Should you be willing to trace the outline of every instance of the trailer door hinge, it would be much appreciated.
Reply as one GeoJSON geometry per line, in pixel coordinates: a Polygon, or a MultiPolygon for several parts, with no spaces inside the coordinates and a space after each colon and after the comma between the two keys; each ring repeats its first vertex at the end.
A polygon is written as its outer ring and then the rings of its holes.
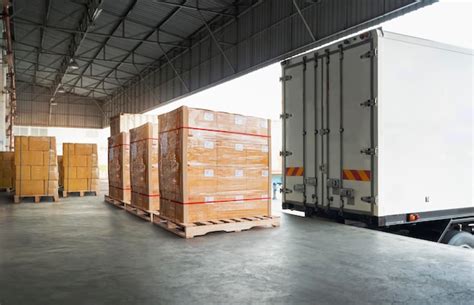
{"type": "Polygon", "coordinates": [[[280,191],[280,193],[288,194],[294,192],[290,189],[286,188],[281,188],[280,191]]]}
{"type": "Polygon", "coordinates": [[[360,104],[361,106],[366,107],[373,107],[377,105],[377,100],[375,97],[374,99],[370,99],[360,104]]]}
{"type": "Polygon", "coordinates": [[[293,116],[291,115],[293,114],[288,113],[282,113],[284,114],[280,114],[280,119],[288,119],[293,116]]]}
{"type": "Polygon", "coordinates": [[[326,135],[330,133],[330,130],[326,128],[327,129],[321,129],[319,132],[321,136],[322,136],[326,135]]]}
{"type": "Polygon", "coordinates": [[[375,198],[371,196],[363,196],[365,197],[361,197],[361,201],[372,204],[375,204],[376,202],[375,198]]]}
{"type": "Polygon", "coordinates": [[[290,151],[280,151],[279,155],[283,157],[291,156],[292,154],[292,152],[290,151]]]}
{"type": "Polygon", "coordinates": [[[365,148],[367,149],[363,149],[360,151],[362,154],[371,155],[376,155],[377,153],[377,148],[365,148]]]}
{"type": "Polygon", "coordinates": [[[290,75],[286,75],[281,77],[280,78],[279,80],[283,82],[284,81],[288,81],[292,79],[292,76],[290,75]]]}
{"type": "Polygon", "coordinates": [[[377,56],[377,49],[373,49],[365,53],[360,56],[361,59],[367,58],[371,58],[377,56]]]}

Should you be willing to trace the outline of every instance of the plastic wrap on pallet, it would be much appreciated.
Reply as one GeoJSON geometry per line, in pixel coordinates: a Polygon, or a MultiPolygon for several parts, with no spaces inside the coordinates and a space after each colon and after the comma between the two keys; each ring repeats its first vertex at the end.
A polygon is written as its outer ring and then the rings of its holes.
{"type": "Polygon", "coordinates": [[[152,115],[134,114],[127,114],[122,113],[111,118],[110,121],[110,131],[112,136],[116,135],[122,132],[128,132],[132,129],[140,126],[146,123],[158,124],[158,120],[157,116],[152,115]]]}
{"type": "Polygon", "coordinates": [[[99,173],[97,157],[97,144],[63,143],[62,169],[63,175],[63,179],[62,184],[65,192],[98,192],[99,184],[99,173]]]}
{"type": "Polygon", "coordinates": [[[15,192],[16,196],[57,196],[58,192],[58,182],[59,176],[58,171],[56,149],[56,141],[55,137],[39,137],[17,136],[15,138],[15,192]]]}
{"type": "Polygon", "coordinates": [[[10,189],[14,188],[15,171],[14,158],[14,152],[0,152],[0,188],[10,189]]]}
{"type": "Polygon", "coordinates": [[[269,190],[270,186],[270,128],[268,120],[228,113],[182,107],[170,112],[159,116],[160,143],[159,147],[160,157],[160,171],[161,215],[181,223],[243,217],[271,215],[269,190]]]}
{"type": "Polygon", "coordinates": [[[109,196],[114,199],[122,201],[126,203],[130,203],[131,196],[130,173],[130,140],[128,132],[122,132],[108,138],[108,169],[109,191],[109,196]]]}
{"type": "Polygon", "coordinates": [[[139,127],[130,130],[130,171],[131,193],[131,205],[138,207],[145,210],[152,211],[160,210],[158,163],[158,124],[147,123],[139,127]]]}

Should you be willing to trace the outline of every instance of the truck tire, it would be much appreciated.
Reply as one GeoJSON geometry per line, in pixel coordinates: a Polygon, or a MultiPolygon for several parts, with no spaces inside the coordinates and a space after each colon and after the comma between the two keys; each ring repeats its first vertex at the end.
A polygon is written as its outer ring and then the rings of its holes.
{"type": "Polygon", "coordinates": [[[456,246],[468,249],[474,249],[474,235],[464,231],[451,230],[446,233],[446,234],[442,241],[442,243],[448,244],[449,245],[456,246]]]}

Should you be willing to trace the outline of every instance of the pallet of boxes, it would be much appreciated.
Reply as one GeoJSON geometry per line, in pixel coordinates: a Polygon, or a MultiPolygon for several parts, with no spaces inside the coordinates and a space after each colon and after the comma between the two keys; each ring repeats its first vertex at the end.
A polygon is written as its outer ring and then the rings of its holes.
{"type": "Polygon", "coordinates": [[[138,127],[148,122],[157,123],[157,117],[137,114],[120,114],[110,118],[110,127],[111,135],[108,139],[108,165],[109,193],[105,197],[105,201],[118,207],[125,208],[127,204],[130,204],[131,198],[130,165],[130,137],[129,130],[138,127]]]}
{"type": "Polygon", "coordinates": [[[159,151],[160,213],[154,216],[154,223],[182,237],[188,238],[216,231],[236,232],[260,226],[274,227],[279,226],[280,218],[271,215],[270,178],[270,144],[270,122],[263,119],[228,113],[183,107],[159,116],[159,151]]]}
{"type": "Polygon", "coordinates": [[[97,144],[63,143],[62,169],[63,177],[62,186],[63,184],[62,196],[66,197],[72,193],[76,193],[81,197],[87,194],[92,194],[97,195],[99,187],[99,175],[97,151],[97,144]]]}
{"type": "Polygon", "coordinates": [[[4,190],[7,192],[12,192],[14,188],[15,165],[14,160],[14,152],[0,152],[0,189],[4,190]]]}
{"type": "Polygon", "coordinates": [[[126,210],[148,221],[153,221],[153,213],[159,213],[160,205],[158,166],[158,124],[147,123],[139,127],[130,130],[130,170],[131,192],[131,200],[129,205],[126,205],[126,210]]]}
{"type": "Polygon", "coordinates": [[[58,190],[58,171],[56,151],[56,141],[55,137],[43,137],[15,136],[15,189],[14,202],[19,203],[22,198],[33,197],[35,202],[39,202],[42,197],[51,197],[55,201],[59,201],[58,190]]]}

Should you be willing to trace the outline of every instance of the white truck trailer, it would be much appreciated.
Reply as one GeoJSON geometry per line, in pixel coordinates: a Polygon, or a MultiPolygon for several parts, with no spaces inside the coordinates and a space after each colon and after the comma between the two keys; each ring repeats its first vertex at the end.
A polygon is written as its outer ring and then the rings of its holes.
{"type": "Polygon", "coordinates": [[[300,56],[282,62],[283,146],[281,153],[283,161],[283,209],[304,211],[308,215],[317,214],[362,221],[371,226],[382,228],[419,227],[423,225],[437,230],[439,234],[436,240],[457,245],[474,246],[473,228],[474,218],[473,149],[474,138],[473,63],[473,51],[440,43],[387,32],[377,29],[344,40],[300,56]]]}

